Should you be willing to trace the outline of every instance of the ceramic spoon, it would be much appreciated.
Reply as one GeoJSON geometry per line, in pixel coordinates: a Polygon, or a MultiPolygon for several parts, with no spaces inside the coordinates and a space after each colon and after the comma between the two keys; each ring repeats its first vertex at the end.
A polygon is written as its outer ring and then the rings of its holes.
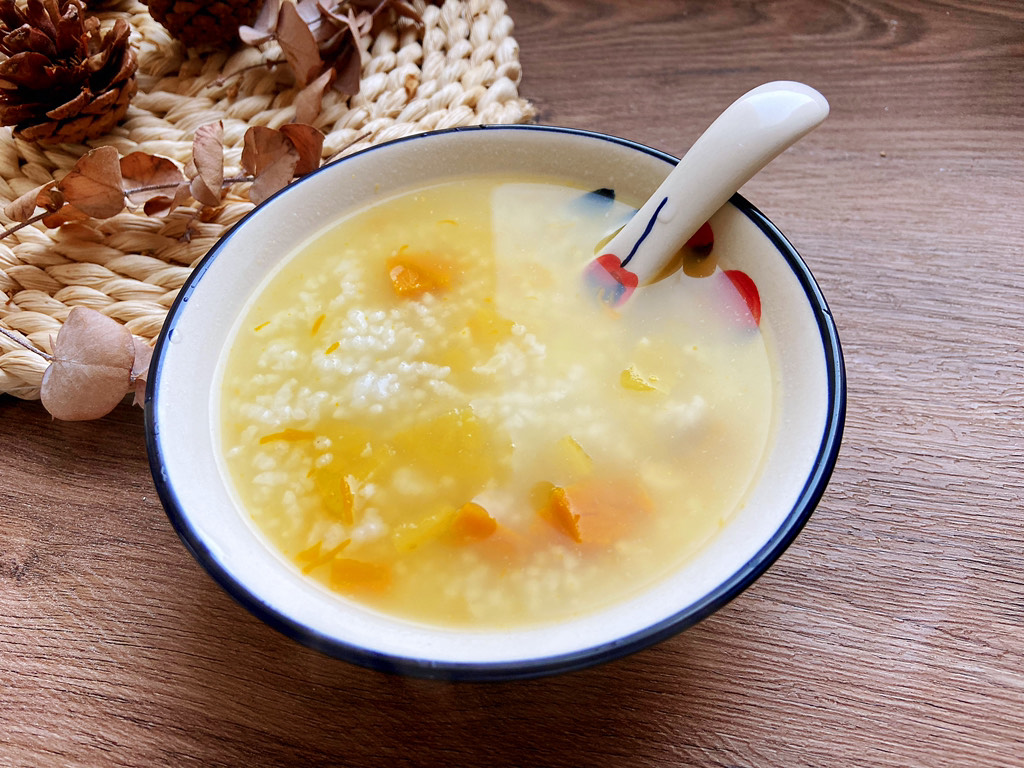
{"type": "Polygon", "coordinates": [[[654,280],[693,234],[747,181],[779,154],[822,122],[829,113],[828,103],[820,93],[806,85],[789,81],[777,81],[762,85],[743,95],[727,108],[697,140],[647,202],[607,244],[602,255],[590,263],[585,271],[586,283],[604,302],[614,307],[621,306],[638,286],[654,280]]]}

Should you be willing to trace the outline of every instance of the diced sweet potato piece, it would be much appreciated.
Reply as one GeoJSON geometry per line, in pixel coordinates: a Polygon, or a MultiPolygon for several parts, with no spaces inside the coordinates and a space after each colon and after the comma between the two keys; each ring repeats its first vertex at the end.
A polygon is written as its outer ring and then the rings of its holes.
{"type": "Polygon", "coordinates": [[[414,298],[425,293],[446,289],[451,283],[451,268],[447,263],[429,254],[414,254],[403,250],[386,260],[386,268],[393,291],[401,298],[414,298]]]}
{"type": "Polygon", "coordinates": [[[566,491],[570,508],[578,517],[579,532],[584,543],[599,546],[609,546],[621,540],[631,533],[638,521],[651,512],[652,502],[640,484],[630,477],[608,477],[594,476],[586,481],[569,487],[566,491]]]}
{"type": "Polygon", "coordinates": [[[457,543],[465,543],[483,540],[493,535],[498,527],[497,521],[480,505],[469,501],[458,510],[452,522],[450,532],[457,543]]]}
{"type": "Polygon", "coordinates": [[[626,477],[613,477],[593,476],[582,482],[563,489],[548,483],[540,483],[534,488],[533,502],[539,516],[561,533],[580,544],[604,547],[612,545],[629,534],[640,519],[652,510],[651,502],[645,491],[636,481],[626,477]]]}
{"type": "Polygon", "coordinates": [[[358,592],[381,593],[386,592],[392,585],[392,575],[390,566],[385,563],[376,563],[363,561],[350,558],[339,558],[332,563],[329,580],[329,584],[332,589],[344,594],[350,594],[358,592]]]}
{"type": "MultiPolygon", "coordinates": [[[[547,497],[537,509],[539,516],[559,531],[577,543],[583,543],[579,526],[580,515],[574,513],[571,507],[569,498],[565,489],[548,484],[542,484],[548,486],[547,497]]],[[[542,493],[539,488],[535,487],[535,501],[540,501],[536,497],[542,493]]]]}

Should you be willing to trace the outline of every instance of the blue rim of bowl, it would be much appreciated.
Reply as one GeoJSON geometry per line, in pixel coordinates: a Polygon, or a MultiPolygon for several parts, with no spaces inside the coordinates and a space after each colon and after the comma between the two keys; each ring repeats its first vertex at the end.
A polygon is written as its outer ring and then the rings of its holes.
{"type": "MultiPolygon", "coordinates": [[[[221,587],[251,613],[281,633],[316,651],[368,668],[422,678],[461,681],[502,681],[528,679],[578,670],[615,660],[663,641],[706,618],[744,591],[783,553],[805,525],[822,496],[836,464],[844,428],[846,404],[846,374],[837,328],[828,305],[806,264],[779,229],[754,206],[738,193],[729,201],[764,233],[786,260],[806,294],[816,320],[826,364],[828,404],[825,426],[813,469],[791,511],[769,541],[725,582],[696,602],[649,627],[614,641],[555,656],[508,662],[476,663],[440,662],[425,658],[399,657],[356,646],[318,632],[279,613],[246,589],[218,560],[214,553],[201,541],[162,470],[162,454],[156,417],[163,352],[176,320],[192,291],[234,232],[269,201],[292,190],[301,179],[258,206],[223,235],[191,273],[169,311],[154,350],[145,399],[146,446],[154,484],[171,523],[187,549],[221,587]]],[[[452,133],[518,131],[568,134],[612,143],[658,158],[674,166],[679,158],[635,142],[603,133],[549,126],[516,125],[463,127],[418,134],[374,146],[316,170],[310,176],[344,164],[349,159],[399,143],[425,140],[452,133]]]]}

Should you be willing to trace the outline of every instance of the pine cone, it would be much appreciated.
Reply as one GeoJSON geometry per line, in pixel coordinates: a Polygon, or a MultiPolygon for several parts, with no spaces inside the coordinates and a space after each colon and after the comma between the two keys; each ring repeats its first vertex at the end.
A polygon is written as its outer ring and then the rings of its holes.
{"type": "Polygon", "coordinates": [[[130,26],[120,18],[106,34],[100,32],[98,18],[86,15],[80,0],[29,0],[24,11],[12,0],[0,0],[0,51],[8,57],[0,62],[0,124],[15,126],[16,135],[45,144],[77,143],[105,134],[122,119],[137,88],[135,54],[129,42],[130,26]]]}
{"type": "Polygon", "coordinates": [[[238,26],[253,24],[260,10],[263,0],[148,0],[150,15],[168,30],[171,35],[189,47],[202,46],[220,46],[234,43],[238,38],[238,26]]]}

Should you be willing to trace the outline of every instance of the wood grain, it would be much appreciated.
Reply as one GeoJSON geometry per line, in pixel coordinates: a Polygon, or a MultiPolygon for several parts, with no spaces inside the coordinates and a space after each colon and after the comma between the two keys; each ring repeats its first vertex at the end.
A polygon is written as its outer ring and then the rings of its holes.
{"type": "Polygon", "coordinates": [[[37,404],[0,398],[0,766],[194,765],[897,766],[1024,766],[1024,467],[1020,426],[1024,413],[1024,7],[1018,2],[783,0],[779,2],[509,0],[524,69],[522,92],[539,106],[541,122],[602,130],[680,154],[726,102],[763,80],[800,79],[822,90],[834,106],[827,124],[777,160],[743,192],[791,237],[819,280],[840,327],[850,382],[846,438],[831,486],[808,526],[783,558],[745,594],[694,629],[623,661],[566,676],[515,684],[446,686],[364,671],[306,650],[263,626],[218,589],[177,541],[156,499],[145,458],[141,412],[124,406],[102,421],[84,424],[53,423],[37,404]]]}

